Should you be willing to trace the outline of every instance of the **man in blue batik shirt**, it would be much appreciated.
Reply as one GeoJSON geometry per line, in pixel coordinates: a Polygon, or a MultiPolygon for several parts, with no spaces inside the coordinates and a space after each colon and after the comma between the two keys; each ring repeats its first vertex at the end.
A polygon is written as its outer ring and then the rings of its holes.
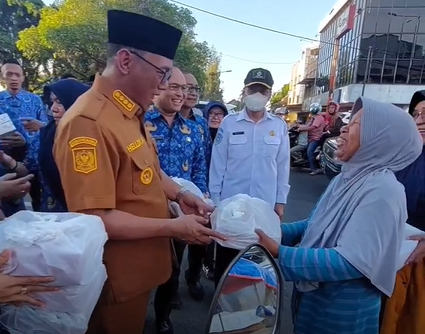
{"type": "Polygon", "coordinates": [[[0,113],[7,113],[14,124],[19,134],[20,140],[17,135],[6,138],[2,138],[0,142],[0,148],[19,161],[22,157],[16,155],[16,151],[21,149],[26,146],[26,151],[24,159],[25,164],[30,173],[35,175],[31,183],[31,189],[30,193],[34,210],[38,210],[41,196],[40,191],[40,186],[38,178],[38,169],[37,165],[39,145],[39,131],[47,122],[47,117],[45,107],[40,97],[21,88],[25,78],[23,70],[18,61],[12,59],[4,62],[1,68],[2,79],[6,85],[6,90],[0,93],[0,113]]]}
{"type": "MultiPolygon", "coordinates": [[[[154,99],[155,106],[145,114],[145,127],[151,134],[156,143],[160,165],[162,170],[171,177],[179,177],[193,182],[204,194],[208,194],[207,183],[207,167],[202,136],[196,123],[183,117],[179,114],[188,90],[183,73],[178,69],[174,67],[167,89],[154,99]]],[[[155,297],[154,306],[156,318],[157,333],[165,334],[172,333],[172,325],[169,317],[173,306],[173,300],[178,295],[180,266],[186,244],[180,241],[173,240],[176,258],[174,262],[172,276],[168,281],[158,287],[155,297]]]]}

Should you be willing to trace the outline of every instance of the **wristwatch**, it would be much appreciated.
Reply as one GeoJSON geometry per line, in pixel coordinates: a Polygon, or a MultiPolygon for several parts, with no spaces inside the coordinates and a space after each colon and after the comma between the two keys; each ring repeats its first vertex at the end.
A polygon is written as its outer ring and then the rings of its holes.
{"type": "Polygon", "coordinates": [[[187,192],[188,191],[183,188],[180,188],[180,189],[176,196],[175,201],[175,202],[179,203],[182,198],[183,194],[187,192]]]}

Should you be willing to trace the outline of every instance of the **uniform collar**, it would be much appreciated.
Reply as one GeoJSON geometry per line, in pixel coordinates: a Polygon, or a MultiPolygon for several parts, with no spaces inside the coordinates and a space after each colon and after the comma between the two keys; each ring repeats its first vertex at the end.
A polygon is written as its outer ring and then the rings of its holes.
{"type": "Polygon", "coordinates": [[[17,94],[12,95],[8,90],[5,90],[1,92],[0,93],[4,98],[4,99],[15,98],[19,99],[24,95],[27,93],[24,89],[20,89],[17,94]]]}
{"type": "MultiPolygon", "coordinates": [[[[151,115],[150,114],[150,119],[154,119],[161,118],[163,117],[160,111],[157,107],[154,106],[153,110],[150,111],[151,115]]],[[[182,117],[178,111],[175,115],[174,121],[180,122],[181,123],[185,123],[186,125],[186,120],[183,116],[182,117]]]]}
{"type": "Polygon", "coordinates": [[[124,115],[130,119],[142,108],[138,105],[133,101],[126,95],[121,90],[115,89],[113,84],[109,78],[97,74],[93,84],[91,88],[99,92],[103,95],[115,105],[124,115]]]}
{"type": "MultiPolygon", "coordinates": [[[[237,121],[239,121],[244,120],[249,122],[253,122],[253,120],[251,119],[247,113],[246,108],[243,108],[239,113],[237,116],[237,121]]],[[[263,118],[259,121],[261,122],[267,119],[271,119],[272,117],[269,112],[265,111],[264,114],[263,118]]]]}

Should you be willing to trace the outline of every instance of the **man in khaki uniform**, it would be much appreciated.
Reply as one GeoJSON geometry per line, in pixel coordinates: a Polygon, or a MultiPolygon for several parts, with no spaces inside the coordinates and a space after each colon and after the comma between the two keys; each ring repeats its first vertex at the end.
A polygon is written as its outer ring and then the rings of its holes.
{"type": "Polygon", "coordinates": [[[205,216],[211,208],[207,207],[200,198],[181,190],[160,168],[154,143],[143,125],[143,116],[155,95],[165,88],[172,72],[174,56],[181,37],[180,31],[162,22],[133,13],[113,10],[108,12],[108,32],[109,38],[107,67],[101,76],[97,76],[91,89],[79,98],[66,113],[58,126],[54,149],[54,156],[60,173],[68,208],[72,211],[98,215],[103,219],[109,238],[104,250],[104,261],[108,274],[108,280],[90,322],[88,334],[142,334],[150,290],[167,281],[171,273],[171,259],[170,238],[178,238],[190,243],[209,243],[211,236],[222,237],[201,224],[208,222],[198,214],[205,216]],[[170,220],[168,200],[177,201],[186,215],[170,220]]]}

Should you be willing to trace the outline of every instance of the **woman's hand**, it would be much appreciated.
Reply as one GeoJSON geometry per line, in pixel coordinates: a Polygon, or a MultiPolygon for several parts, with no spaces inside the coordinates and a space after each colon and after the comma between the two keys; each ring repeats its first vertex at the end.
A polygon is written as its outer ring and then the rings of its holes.
{"type": "MultiPolygon", "coordinates": [[[[60,288],[42,285],[55,281],[53,277],[16,277],[7,275],[0,273],[0,303],[18,304],[25,303],[38,307],[43,307],[43,303],[35,299],[31,295],[31,293],[50,292],[59,290],[60,288]]],[[[8,262],[10,258],[10,252],[6,250],[0,253],[0,268],[8,262]]]]}
{"type": "Polygon", "coordinates": [[[421,262],[425,257],[425,235],[416,235],[418,236],[413,236],[409,237],[409,240],[412,240],[419,241],[418,245],[409,257],[406,262],[406,264],[417,263],[421,262]]]}
{"type": "Polygon", "coordinates": [[[279,244],[274,240],[265,234],[262,230],[258,229],[254,230],[259,237],[259,244],[265,247],[270,253],[274,258],[277,258],[279,253],[279,244]]]}
{"type": "Polygon", "coordinates": [[[8,173],[1,177],[0,178],[0,199],[10,197],[17,197],[19,198],[24,196],[30,189],[31,185],[29,181],[35,176],[31,174],[26,176],[16,179],[17,173],[8,173]]]}

